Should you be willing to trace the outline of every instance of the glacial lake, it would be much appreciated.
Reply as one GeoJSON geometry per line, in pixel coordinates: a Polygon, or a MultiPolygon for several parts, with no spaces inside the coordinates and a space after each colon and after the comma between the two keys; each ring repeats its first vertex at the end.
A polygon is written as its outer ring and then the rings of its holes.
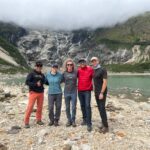
{"type": "Polygon", "coordinates": [[[145,76],[133,75],[125,75],[127,76],[121,75],[110,75],[108,79],[108,90],[110,94],[118,95],[121,94],[126,94],[126,96],[130,98],[142,100],[147,101],[147,97],[148,99],[150,96],[150,77],[149,75],[145,76]],[[139,96],[139,99],[136,95],[140,94],[140,92],[142,96],[139,96]]]}
{"type": "MultiPolygon", "coordinates": [[[[118,96],[122,94],[123,95],[128,98],[131,98],[137,100],[143,101],[147,101],[150,96],[150,76],[148,75],[141,76],[139,75],[110,75],[108,78],[108,93],[112,94],[113,95],[118,95],[118,96]],[[139,93],[143,96],[137,96],[136,93],[139,93]]],[[[18,77],[12,77],[14,78],[9,78],[4,80],[0,79],[0,82],[4,82],[8,85],[13,84],[18,84],[16,85],[23,84],[24,84],[25,80],[25,77],[21,77],[17,78],[18,77]]]]}

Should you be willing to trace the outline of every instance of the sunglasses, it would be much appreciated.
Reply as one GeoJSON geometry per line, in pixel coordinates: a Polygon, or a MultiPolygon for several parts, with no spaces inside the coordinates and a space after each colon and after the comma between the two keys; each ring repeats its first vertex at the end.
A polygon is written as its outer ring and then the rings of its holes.
{"type": "Polygon", "coordinates": [[[67,66],[73,66],[73,64],[67,64],[67,66]]]}

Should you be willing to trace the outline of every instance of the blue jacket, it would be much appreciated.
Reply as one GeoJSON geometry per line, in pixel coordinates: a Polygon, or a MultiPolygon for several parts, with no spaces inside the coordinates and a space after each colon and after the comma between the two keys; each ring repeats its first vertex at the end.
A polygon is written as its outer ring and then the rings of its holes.
{"type": "Polygon", "coordinates": [[[62,74],[58,72],[54,75],[49,72],[45,75],[48,85],[49,85],[48,94],[58,94],[62,93],[61,85],[62,79],[63,78],[62,74]]]}

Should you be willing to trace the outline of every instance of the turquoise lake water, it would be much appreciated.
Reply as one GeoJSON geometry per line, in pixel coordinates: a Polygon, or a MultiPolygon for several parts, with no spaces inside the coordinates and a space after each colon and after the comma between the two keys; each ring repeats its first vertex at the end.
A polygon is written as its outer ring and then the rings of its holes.
{"type": "MultiPolygon", "coordinates": [[[[134,98],[134,95],[131,93],[138,89],[142,95],[141,99],[150,97],[150,76],[146,76],[126,75],[112,75],[108,77],[108,92],[111,94],[117,95],[120,94],[125,94],[134,98]]],[[[14,83],[17,84],[23,84],[25,82],[25,78],[24,77],[20,78],[14,77],[15,78],[5,80],[7,85],[8,83],[9,85],[14,83]]],[[[0,81],[2,81],[1,78],[0,81]]]]}

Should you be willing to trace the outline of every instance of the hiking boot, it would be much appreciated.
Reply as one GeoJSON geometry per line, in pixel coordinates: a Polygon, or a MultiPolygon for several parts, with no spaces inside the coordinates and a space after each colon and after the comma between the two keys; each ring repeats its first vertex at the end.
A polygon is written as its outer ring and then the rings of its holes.
{"type": "Polygon", "coordinates": [[[72,125],[71,121],[69,121],[66,123],[66,127],[68,127],[72,125]]]}
{"type": "Polygon", "coordinates": [[[29,124],[25,124],[24,128],[30,128],[30,125],[29,124]]]}
{"type": "Polygon", "coordinates": [[[40,120],[41,121],[37,121],[37,124],[40,125],[44,125],[44,123],[40,120]]]}
{"type": "Polygon", "coordinates": [[[50,121],[51,122],[47,125],[51,126],[54,125],[54,121],[50,121]]]}
{"type": "Polygon", "coordinates": [[[99,132],[104,134],[108,132],[109,132],[109,128],[107,127],[103,127],[102,130],[101,128],[99,132]]]}
{"type": "Polygon", "coordinates": [[[74,120],[72,123],[73,128],[74,127],[76,127],[76,124],[74,120]]]}
{"type": "Polygon", "coordinates": [[[91,126],[87,126],[87,131],[90,132],[92,131],[92,127],[91,126]]]}
{"type": "Polygon", "coordinates": [[[81,125],[83,126],[86,125],[86,121],[84,119],[82,123],[81,121],[81,125]]]}
{"type": "Polygon", "coordinates": [[[58,121],[55,121],[54,124],[55,126],[59,126],[59,125],[58,121]]]}

